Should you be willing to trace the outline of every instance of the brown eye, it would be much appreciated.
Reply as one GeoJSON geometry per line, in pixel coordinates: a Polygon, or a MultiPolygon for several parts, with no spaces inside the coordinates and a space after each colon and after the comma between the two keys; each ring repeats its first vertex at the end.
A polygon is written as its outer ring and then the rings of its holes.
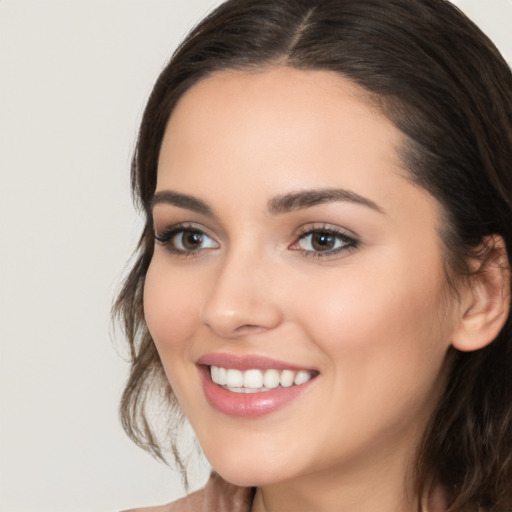
{"type": "Polygon", "coordinates": [[[175,240],[181,240],[175,245],[181,245],[184,250],[195,250],[201,247],[203,239],[203,234],[197,231],[189,231],[185,230],[175,236],[175,240]]]}
{"type": "Polygon", "coordinates": [[[178,226],[172,226],[161,234],[155,235],[155,240],[166,247],[171,253],[178,254],[187,254],[199,252],[205,249],[219,248],[219,244],[213,239],[200,230],[193,228],[178,226]]]}
{"type": "Polygon", "coordinates": [[[313,229],[302,234],[292,248],[300,250],[307,255],[333,255],[341,251],[349,249],[358,246],[358,242],[353,238],[341,232],[325,229],[313,229]]]}
{"type": "Polygon", "coordinates": [[[330,233],[324,232],[319,232],[311,235],[311,245],[314,250],[319,251],[324,251],[334,249],[336,241],[336,237],[330,233]]]}
{"type": "Polygon", "coordinates": [[[212,248],[217,248],[218,244],[211,238],[201,231],[192,229],[180,229],[173,234],[169,239],[168,244],[174,251],[183,253],[199,251],[203,249],[212,248]]]}

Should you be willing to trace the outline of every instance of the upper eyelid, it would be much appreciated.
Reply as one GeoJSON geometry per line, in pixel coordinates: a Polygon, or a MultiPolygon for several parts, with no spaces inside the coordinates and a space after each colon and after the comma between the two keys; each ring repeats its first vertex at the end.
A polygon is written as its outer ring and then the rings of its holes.
{"type": "MultiPolygon", "coordinates": [[[[358,238],[358,235],[351,230],[347,228],[324,222],[308,222],[301,225],[293,231],[293,236],[301,236],[308,233],[322,230],[345,235],[349,237],[358,238]]],[[[189,229],[204,232],[206,235],[211,236],[212,230],[200,223],[189,221],[170,223],[159,222],[153,218],[153,229],[155,232],[176,229],[189,229]],[[165,224],[162,228],[158,229],[157,226],[160,224],[165,224]]]]}
{"type": "Polygon", "coordinates": [[[220,244],[215,237],[211,236],[202,229],[197,228],[192,225],[184,223],[178,223],[176,224],[172,224],[158,232],[155,229],[154,237],[155,243],[160,244],[163,248],[176,257],[186,257],[201,254],[204,250],[213,249],[211,247],[207,247],[191,249],[184,249],[176,247],[173,241],[174,238],[181,233],[188,231],[200,233],[210,239],[218,247],[213,247],[215,249],[220,247],[220,244]]]}
{"type": "MultiPolygon", "coordinates": [[[[225,237],[225,233],[222,226],[212,222],[212,226],[204,223],[204,219],[202,218],[195,220],[188,219],[185,217],[186,220],[178,220],[181,216],[174,220],[167,215],[163,214],[153,215],[151,217],[154,234],[165,231],[170,230],[176,227],[187,228],[203,232],[208,236],[218,241],[221,237],[225,237]]],[[[191,218],[194,219],[195,216],[191,218]]]]}
{"type": "Polygon", "coordinates": [[[174,230],[188,230],[202,232],[208,236],[212,237],[210,229],[203,225],[199,223],[193,222],[189,222],[163,223],[156,222],[153,218],[153,226],[155,234],[160,232],[164,232],[174,230]],[[160,228],[159,224],[163,224],[160,228]]]}
{"type": "Polygon", "coordinates": [[[321,233],[323,232],[331,234],[339,239],[343,240],[345,243],[345,247],[328,250],[322,252],[318,251],[312,251],[304,250],[304,252],[319,255],[328,256],[347,249],[359,247],[361,243],[360,237],[351,230],[340,226],[326,223],[320,223],[321,225],[313,223],[314,224],[305,224],[300,227],[292,244],[289,246],[290,248],[298,244],[300,240],[302,240],[316,233],[321,233]]]}
{"type": "Polygon", "coordinates": [[[341,231],[327,230],[314,229],[314,230],[307,231],[299,236],[298,237],[294,244],[298,241],[304,239],[317,233],[326,233],[344,241],[350,241],[357,242],[356,238],[345,233],[341,231]]]}
{"type": "MultiPolygon", "coordinates": [[[[341,226],[323,222],[308,222],[300,226],[294,230],[293,238],[288,247],[296,244],[301,239],[311,235],[316,232],[320,232],[324,231],[349,240],[358,245],[360,244],[360,237],[351,230],[341,226]]],[[[163,225],[165,226],[158,230],[154,222],[154,235],[155,239],[164,238],[168,232],[173,235],[185,230],[196,231],[202,233],[213,240],[220,245],[219,237],[214,234],[210,229],[200,223],[192,222],[179,222],[163,225]]]]}
{"type": "Polygon", "coordinates": [[[154,239],[159,242],[164,243],[168,243],[171,238],[181,232],[186,231],[192,231],[204,234],[204,235],[213,240],[218,244],[219,243],[216,237],[210,234],[206,228],[202,227],[198,227],[191,223],[178,223],[167,225],[161,229],[157,229],[155,225],[154,230],[154,239]]]}
{"type": "Polygon", "coordinates": [[[348,240],[359,243],[359,238],[346,232],[345,230],[329,228],[313,228],[311,229],[307,229],[301,233],[297,234],[297,239],[293,243],[295,244],[299,240],[306,238],[316,233],[327,233],[332,235],[336,237],[348,240]]]}
{"type": "Polygon", "coordinates": [[[312,232],[324,231],[345,236],[352,239],[359,240],[359,235],[352,230],[345,227],[339,225],[326,222],[309,222],[303,224],[296,229],[295,233],[297,237],[302,236],[308,234],[312,232]]]}

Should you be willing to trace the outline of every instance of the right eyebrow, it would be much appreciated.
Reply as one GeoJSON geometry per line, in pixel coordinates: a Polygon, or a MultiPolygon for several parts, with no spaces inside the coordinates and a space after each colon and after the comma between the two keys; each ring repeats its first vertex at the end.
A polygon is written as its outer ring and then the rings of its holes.
{"type": "Polygon", "coordinates": [[[180,193],[170,190],[164,190],[155,193],[150,204],[151,211],[158,204],[168,204],[193,211],[208,216],[213,216],[213,210],[209,204],[202,200],[190,195],[180,193]]]}
{"type": "Polygon", "coordinates": [[[382,214],[385,213],[383,209],[373,201],[352,191],[343,189],[331,189],[315,189],[293,192],[276,197],[269,201],[268,208],[271,214],[280,214],[309,208],[318,205],[331,202],[344,201],[362,205],[372,209],[382,214]]]}

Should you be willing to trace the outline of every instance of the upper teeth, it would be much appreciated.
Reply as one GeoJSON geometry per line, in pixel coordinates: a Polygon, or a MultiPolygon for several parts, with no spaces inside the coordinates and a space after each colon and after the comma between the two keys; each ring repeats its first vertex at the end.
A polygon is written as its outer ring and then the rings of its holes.
{"type": "Polygon", "coordinates": [[[217,384],[225,387],[232,391],[245,392],[250,392],[250,390],[266,391],[270,389],[276,388],[280,385],[286,387],[303,384],[308,381],[313,377],[313,372],[302,370],[299,371],[270,369],[263,371],[256,369],[250,369],[245,371],[241,371],[236,369],[228,369],[211,365],[210,369],[212,381],[217,384]]]}

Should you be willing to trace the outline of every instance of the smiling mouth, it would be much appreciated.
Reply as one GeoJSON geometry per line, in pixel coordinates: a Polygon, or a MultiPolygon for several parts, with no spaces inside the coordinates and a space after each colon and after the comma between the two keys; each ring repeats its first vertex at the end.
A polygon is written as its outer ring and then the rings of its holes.
{"type": "Polygon", "coordinates": [[[253,419],[273,413],[300,399],[303,395],[315,387],[315,383],[320,374],[317,370],[302,367],[275,359],[254,355],[239,356],[225,353],[209,353],[202,356],[196,361],[201,379],[206,400],[217,411],[228,416],[249,419],[253,419]]]}
{"type": "Polygon", "coordinates": [[[314,378],[319,373],[311,370],[271,369],[262,370],[256,369],[249,369],[244,371],[231,368],[226,368],[212,365],[209,368],[210,377],[213,382],[228,391],[236,393],[257,393],[266,392],[280,388],[288,388],[302,385],[314,378]]]}

